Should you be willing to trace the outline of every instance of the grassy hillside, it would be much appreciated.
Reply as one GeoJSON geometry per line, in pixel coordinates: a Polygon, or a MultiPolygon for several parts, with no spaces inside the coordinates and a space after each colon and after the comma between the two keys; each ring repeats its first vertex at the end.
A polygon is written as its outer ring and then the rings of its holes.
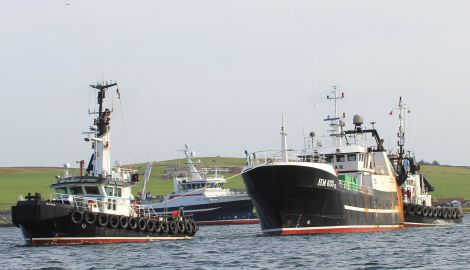
{"type": "Polygon", "coordinates": [[[434,198],[455,197],[462,197],[466,199],[470,199],[470,168],[466,167],[433,166],[425,165],[427,166],[421,166],[421,170],[435,188],[435,190],[432,194],[434,198]]]}
{"type": "MultiPolygon", "coordinates": [[[[63,169],[59,168],[0,168],[0,209],[7,209],[17,201],[19,193],[24,195],[30,192],[41,192],[47,199],[51,193],[49,186],[55,181],[55,175],[63,175],[63,169]]],[[[470,200],[470,168],[438,166],[422,166],[422,170],[437,190],[433,194],[434,198],[445,197],[463,197],[470,200]]],[[[183,159],[157,162],[152,171],[147,190],[155,194],[166,194],[173,191],[173,185],[171,179],[163,179],[162,176],[166,165],[173,164],[179,164],[183,165],[185,161],[183,159]]],[[[200,165],[198,162],[198,167],[242,167],[245,160],[238,158],[208,157],[194,160],[201,160],[200,165]]],[[[227,183],[228,187],[234,189],[244,189],[243,181],[240,176],[233,177],[225,173],[225,178],[230,178],[227,183]]],[[[145,169],[145,164],[138,164],[134,166],[142,176],[145,169]]],[[[137,193],[142,188],[138,185],[134,187],[133,194],[137,193]]],[[[76,175],[77,171],[70,171],[76,175]]]]}

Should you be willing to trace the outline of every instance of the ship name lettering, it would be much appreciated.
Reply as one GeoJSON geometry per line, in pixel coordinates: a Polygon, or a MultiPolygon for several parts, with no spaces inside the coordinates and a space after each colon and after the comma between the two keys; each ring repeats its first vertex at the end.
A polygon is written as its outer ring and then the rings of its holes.
{"type": "Polygon", "coordinates": [[[328,187],[336,189],[336,184],[334,180],[331,180],[319,178],[318,182],[318,186],[321,186],[328,187]]]}

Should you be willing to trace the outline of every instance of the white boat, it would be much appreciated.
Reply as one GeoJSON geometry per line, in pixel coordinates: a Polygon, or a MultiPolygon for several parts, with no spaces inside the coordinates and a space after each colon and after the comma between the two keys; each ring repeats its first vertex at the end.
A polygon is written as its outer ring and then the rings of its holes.
{"type": "Polygon", "coordinates": [[[197,225],[203,225],[240,224],[248,224],[259,223],[258,218],[254,211],[254,206],[246,192],[241,192],[233,191],[225,187],[226,181],[224,177],[218,174],[216,168],[214,176],[210,177],[205,174],[201,175],[192,161],[192,153],[189,149],[187,143],[183,151],[185,155],[188,168],[188,177],[174,177],[173,182],[174,192],[164,196],[163,201],[149,205],[158,213],[164,214],[183,208],[185,214],[192,214],[197,225]]]}

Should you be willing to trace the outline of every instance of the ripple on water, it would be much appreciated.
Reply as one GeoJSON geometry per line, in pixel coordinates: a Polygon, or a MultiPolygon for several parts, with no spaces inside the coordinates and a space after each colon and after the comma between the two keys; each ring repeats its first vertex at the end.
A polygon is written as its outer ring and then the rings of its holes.
{"type": "Polygon", "coordinates": [[[463,224],[449,227],[429,228],[416,228],[383,233],[337,234],[260,237],[259,225],[202,227],[195,239],[185,241],[115,244],[105,245],[32,247],[25,246],[19,228],[0,228],[0,259],[3,269],[133,269],[139,268],[152,269],[164,268],[179,269],[267,269],[281,268],[286,269],[336,269],[340,268],[355,269],[403,269],[407,268],[418,269],[469,269],[470,257],[463,254],[470,254],[470,247],[467,236],[470,235],[470,218],[466,216],[463,224]]]}

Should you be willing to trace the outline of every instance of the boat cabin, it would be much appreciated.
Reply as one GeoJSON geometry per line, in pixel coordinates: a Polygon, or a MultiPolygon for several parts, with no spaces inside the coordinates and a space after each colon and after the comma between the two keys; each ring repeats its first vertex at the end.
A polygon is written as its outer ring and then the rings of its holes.
{"type": "Polygon", "coordinates": [[[130,204],[134,199],[131,193],[131,182],[118,181],[104,178],[89,176],[77,176],[73,177],[60,178],[57,182],[51,185],[53,189],[57,199],[66,202],[73,204],[81,204],[82,207],[88,207],[91,211],[96,212],[123,215],[128,215],[130,204]]]}

